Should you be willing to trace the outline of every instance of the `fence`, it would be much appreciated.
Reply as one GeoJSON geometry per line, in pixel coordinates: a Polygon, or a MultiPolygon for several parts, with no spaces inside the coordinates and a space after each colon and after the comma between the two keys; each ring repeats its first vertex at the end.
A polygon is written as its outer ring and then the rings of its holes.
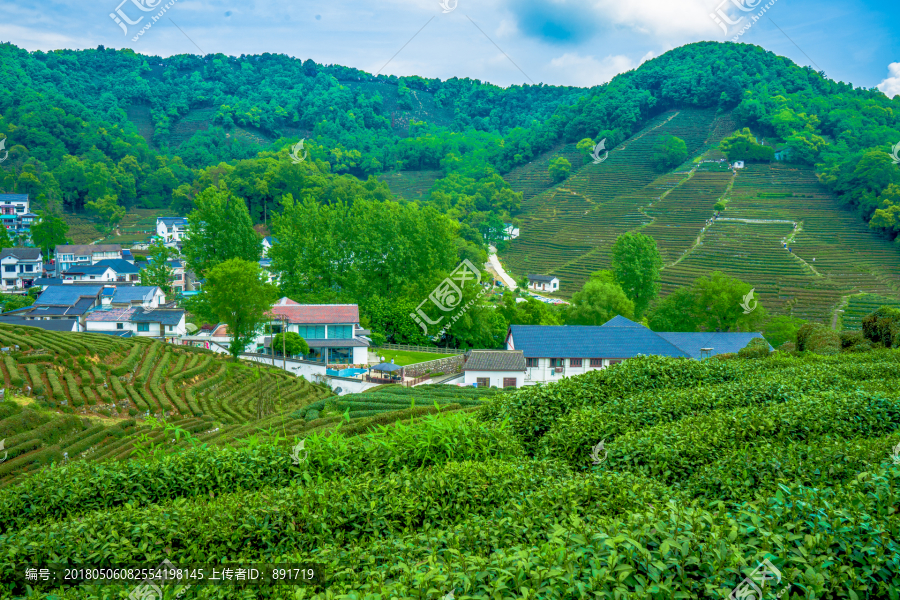
{"type": "Polygon", "coordinates": [[[376,352],[380,349],[397,350],[415,352],[426,352],[442,354],[450,354],[454,355],[465,354],[466,350],[455,349],[424,346],[418,346],[395,344],[385,344],[378,347],[372,347],[371,350],[376,352]]]}

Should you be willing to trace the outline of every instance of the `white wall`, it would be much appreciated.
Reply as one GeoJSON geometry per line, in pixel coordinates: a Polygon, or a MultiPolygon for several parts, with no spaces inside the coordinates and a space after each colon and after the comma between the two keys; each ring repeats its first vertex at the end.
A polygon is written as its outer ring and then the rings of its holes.
{"type": "Polygon", "coordinates": [[[136,331],[136,324],[126,321],[122,321],[123,325],[123,329],[117,329],[117,322],[97,321],[86,321],[85,324],[87,332],[112,331],[122,332],[125,331],[136,331]]]}
{"type": "Polygon", "coordinates": [[[599,370],[607,367],[610,363],[609,359],[603,359],[603,367],[590,367],[590,359],[586,358],[582,359],[582,367],[570,367],[570,359],[566,358],[564,362],[563,372],[559,373],[555,373],[555,368],[550,367],[550,358],[538,358],[538,367],[527,367],[524,381],[525,385],[531,385],[540,382],[551,382],[558,381],[564,377],[569,377],[582,374],[591,371],[599,370]]]}
{"type": "MultiPolygon", "coordinates": [[[[283,369],[286,362],[287,371],[296,375],[301,376],[312,382],[317,382],[326,376],[326,366],[322,363],[314,363],[307,361],[300,361],[293,359],[288,359],[285,361],[282,357],[275,357],[273,362],[273,357],[254,354],[242,354],[241,358],[283,369]]],[[[212,343],[210,349],[214,349],[212,343]]]]}
{"type": "Polygon", "coordinates": [[[363,381],[358,379],[335,377],[327,377],[326,380],[333,390],[340,388],[341,392],[337,395],[341,396],[353,393],[359,393],[382,384],[363,381]]]}
{"type": "Polygon", "coordinates": [[[464,378],[463,382],[467,384],[476,384],[478,378],[489,378],[491,387],[503,388],[503,379],[516,377],[516,387],[521,387],[524,383],[525,373],[513,371],[482,371],[466,370],[464,373],[464,378]]]}
{"type": "Polygon", "coordinates": [[[368,347],[352,347],[352,364],[368,364],[368,347]]]}

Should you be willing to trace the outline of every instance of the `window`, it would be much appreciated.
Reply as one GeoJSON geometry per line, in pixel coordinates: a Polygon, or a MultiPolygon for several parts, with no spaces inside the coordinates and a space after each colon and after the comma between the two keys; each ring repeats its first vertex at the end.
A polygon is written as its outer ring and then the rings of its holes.
{"type": "Polygon", "coordinates": [[[569,360],[570,364],[570,367],[582,367],[582,359],[580,358],[573,358],[569,360]]]}
{"type": "Polygon", "coordinates": [[[352,333],[353,327],[350,325],[330,325],[328,327],[327,334],[329,339],[348,339],[352,338],[352,333]]]}
{"type": "Polygon", "coordinates": [[[477,378],[477,387],[488,387],[490,386],[490,382],[489,378],[477,378]]]}
{"type": "Polygon", "coordinates": [[[352,352],[352,348],[330,348],[328,351],[328,364],[351,364],[352,352]]]}
{"type": "Polygon", "coordinates": [[[517,382],[516,378],[503,378],[503,387],[506,388],[511,387],[515,387],[517,386],[517,382]]]}
{"type": "Polygon", "coordinates": [[[149,323],[138,323],[137,326],[137,331],[140,332],[149,332],[149,323]]]}
{"type": "Polygon", "coordinates": [[[95,278],[96,277],[92,275],[90,276],[89,277],[90,280],[94,280],[95,278]]]}
{"type": "Polygon", "coordinates": [[[168,325],[167,327],[167,331],[171,331],[173,330],[173,326],[172,325],[168,325]]]}
{"type": "Polygon", "coordinates": [[[11,273],[15,273],[16,271],[16,265],[4,265],[4,272],[11,273]]]}
{"type": "Polygon", "coordinates": [[[617,364],[622,362],[622,359],[611,359],[609,362],[610,365],[617,364]]]}
{"type": "Polygon", "coordinates": [[[538,367],[539,365],[539,359],[537,358],[526,358],[526,367],[538,367]]]}
{"type": "Polygon", "coordinates": [[[34,265],[29,264],[24,266],[24,271],[27,272],[33,272],[34,268],[34,265]]]}
{"type": "Polygon", "coordinates": [[[597,368],[599,368],[603,366],[603,359],[597,358],[594,358],[590,359],[590,367],[597,368]]]}
{"type": "Polygon", "coordinates": [[[14,279],[7,279],[6,278],[5,283],[7,286],[15,286],[16,284],[16,280],[14,279]]]}
{"type": "Polygon", "coordinates": [[[124,328],[124,324],[122,323],[117,323],[116,325],[116,329],[119,330],[123,330],[124,328]]]}
{"type": "Polygon", "coordinates": [[[298,332],[301,337],[305,339],[326,339],[325,325],[300,325],[298,328],[298,332]]]}
{"type": "Polygon", "coordinates": [[[559,358],[551,358],[550,361],[550,366],[553,367],[563,367],[564,365],[565,359],[559,358]]]}

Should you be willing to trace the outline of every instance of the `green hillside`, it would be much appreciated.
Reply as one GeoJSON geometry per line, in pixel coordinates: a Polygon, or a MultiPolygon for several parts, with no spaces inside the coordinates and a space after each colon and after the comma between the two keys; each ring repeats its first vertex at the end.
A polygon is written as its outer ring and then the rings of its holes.
{"type": "Polygon", "coordinates": [[[228,447],[195,447],[153,459],[76,461],[42,470],[0,490],[0,588],[5,596],[75,599],[126,597],[139,583],[85,581],[74,588],[25,580],[19,565],[153,566],[167,559],[175,566],[304,564],[316,569],[316,578],[299,586],[277,583],[260,588],[164,583],[165,597],[306,599],[349,598],[516,598],[631,597],[654,598],[725,597],[765,559],[780,573],[764,587],[767,596],[889,598],[900,585],[897,502],[900,465],[891,455],[900,440],[900,406],[897,350],[828,356],[775,354],[767,358],[693,361],[646,356],[551,385],[495,394],[484,407],[404,421],[351,434],[309,432],[301,453],[289,441],[228,447]]]}
{"type": "Polygon", "coordinates": [[[626,231],[639,231],[655,238],[665,263],[662,273],[663,295],[715,269],[753,285],[762,303],[774,314],[789,314],[807,319],[826,320],[847,296],[864,292],[900,299],[900,251],[894,243],[869,228],[820,183],[812,167],[793,164],[749,164],[735,173],[705,162],[721,159],[717,143],[735,127],[729,114],[717,116],[712,112],[682,110],[664,115],[614,151],[604,163],[583,165],[565,181],[523,200],[520,235],[500,257],[516,278],[530,272],[549,273],[562,279],[562,295],[569,296],[579,290],[591,272],[610,267],[609,251],[617,235],[626,231]],[[675,135],[687,141],[693,161],[667,174],[655,173],[650,165],[651,147],[663,135],[675,135]],[[714,204],[722,198],[728,205],[710,225],[706,222],[715,216],[714,204]]]}

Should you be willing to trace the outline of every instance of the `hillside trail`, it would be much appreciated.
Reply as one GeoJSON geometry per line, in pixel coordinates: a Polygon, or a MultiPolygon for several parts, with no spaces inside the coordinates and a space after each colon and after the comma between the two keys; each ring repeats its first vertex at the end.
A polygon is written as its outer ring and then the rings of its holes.
{"type": "MultiPolygon", "coordinates": [[[[492,272],[497,275],[510,290],[514,291],[519,288],[513,279],[505,270],[500,262],[496,252],[496,247],[489,245],[489,261],[485,266],[492,272]]],[[[570,304],[558,298],[554,298],[537,293],[531,290],[527,290],[527,293],[537,298],[560,301],[565,304],[570,304]]]]}
{"type": "Polygon", "coordinates": [[[850,295],[842,296],[838,304],[835,308],[833,312],[831,323],[831,330],[837,330],[838,320],[840,314],[844,312],[849,303],[850,299],[853,294],[848,294],[850,295]]]}

